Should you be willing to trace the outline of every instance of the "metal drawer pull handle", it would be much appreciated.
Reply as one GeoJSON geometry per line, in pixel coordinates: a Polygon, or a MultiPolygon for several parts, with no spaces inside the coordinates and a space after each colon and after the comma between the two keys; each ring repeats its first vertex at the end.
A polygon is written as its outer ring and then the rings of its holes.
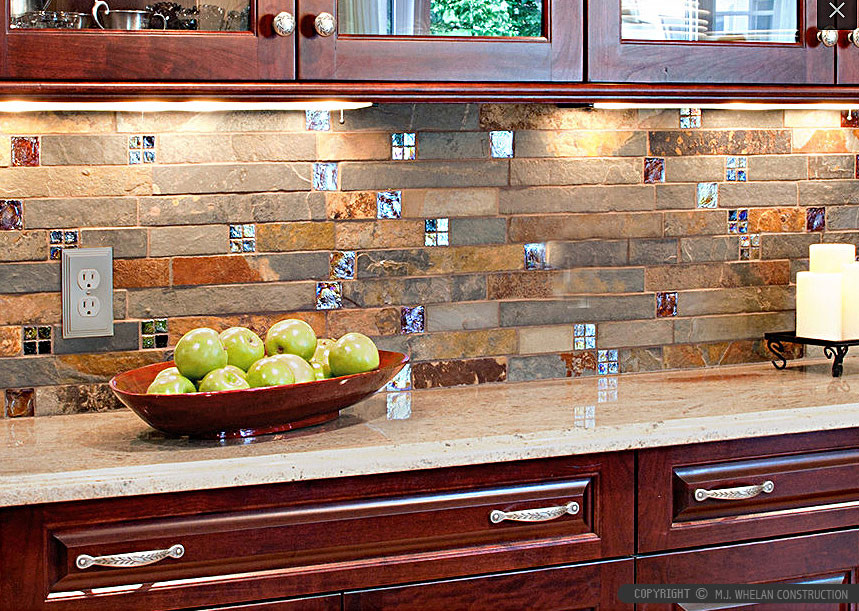
{"type": "Polygon", "coordinates": [[[739,500],[750,499],[758,496],[763,493],[772,493],[774,490],[774,483],[768,480],[759,485],[747,486],[714,490],[696,489],[694,495],[696,500],[700,502],[710,499],[725,500],[739,500]]]}
{"type": "Polygon", "coordinates": [[[522,522],[540,522],[553,520],[566,515],[576,515],[580,509],[579,503],[575,502],[571,502],[563,506],[511,512],[506,512],[498,510],[492,510],[489,517],[492,524],[497,524],[506,520],[522,522]]]}
{"type": "Polygon", "coordinates": [[[95,557],[84,554],[79,555],[76,560],[76,565],[78,569],[85,569],[95,566],[123,567],[123,568],[144,566],[156,563],[169,557],[176,558],[180,558],[185,554],[185,549],[182,544],[172,545],[169,549],[161,550],[153,550],[95,557]]]}

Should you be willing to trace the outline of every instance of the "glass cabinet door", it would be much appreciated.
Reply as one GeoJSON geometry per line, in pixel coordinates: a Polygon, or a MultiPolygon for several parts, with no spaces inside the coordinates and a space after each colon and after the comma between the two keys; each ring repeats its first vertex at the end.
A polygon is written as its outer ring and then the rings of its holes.
{"type": "Polygon", "coordinates": [[[299,40],[300,78],[349,80],[372,79],[381,80],[574,81],[581,80],[582,0],[300,0],[302,32],[299,40]]]}
{"type": "Polygon", "coordinates": [[[817,41],[816,2],[799,0],[619,0],[619,2],[591,2],[589,12],[589,69],[591,79],[599,81],[761,83],[830,84],[834,82],[834,51],[817,41]]]}
{"type": "Polygon", "coordinates": [[[7,27],[3,33],[7,50],[6,77],[45,80],[286,80],[295,77],[294,57],[295,37],[288,27],[274,28],[278,24],[294,24],[295,0],[7,0],[7,27]]]}

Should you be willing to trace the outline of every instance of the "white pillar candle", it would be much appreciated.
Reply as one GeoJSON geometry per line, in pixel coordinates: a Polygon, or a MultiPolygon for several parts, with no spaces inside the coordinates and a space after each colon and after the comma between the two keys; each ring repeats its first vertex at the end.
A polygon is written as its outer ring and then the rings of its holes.
{"type": "Polygon", "coordinates": [[[843,338],[846,340],[852,340],[859,339],[859,263],[854,262],[844,267],[842,274],[843,282],[842,286],[843,308],[843,338]]]}
{"type": "Polygon", "coordinates": [[[855,262],[856,260],[856,246],[852,244],[814,244],[810,246],[810,271],[818,273],[840,273],[844,265],[855,262]]]}
{"type": "Polygon", "coordinates": [[[834,341],[841,341],[843,337],[842,314],[842,273],[828,273],[798,272],[797,277],[797,336],[801,337],[834,341]]]}

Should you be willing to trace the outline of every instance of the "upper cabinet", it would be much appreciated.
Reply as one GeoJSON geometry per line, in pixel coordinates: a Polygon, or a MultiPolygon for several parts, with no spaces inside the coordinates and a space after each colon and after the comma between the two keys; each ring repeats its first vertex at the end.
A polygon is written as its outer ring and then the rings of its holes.
{"type": "MultiPolygon", "coordinates": [[[[835,50],[822,43],[817,28],[817,2],[813,0],[595,0],[588,4],[588,60],[589,80],[600,82],[634,82],[760,84],[835,84],[835,50]]],[[[839,33],[832,31],[826,43],[835,43],[839,33]]],[[[846,41],[846,33],[841,33],[841,45],[846,41]]]]}

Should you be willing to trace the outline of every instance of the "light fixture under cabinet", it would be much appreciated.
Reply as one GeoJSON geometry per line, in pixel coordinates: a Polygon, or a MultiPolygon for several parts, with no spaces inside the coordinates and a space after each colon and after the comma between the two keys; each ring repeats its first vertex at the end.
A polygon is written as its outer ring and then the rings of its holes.
{"type": "Polygon", "coordinates": [[[668,102],[639,103],[635,102],[595,102],[592,107],[596,109],[613,110],[638,109],[674,109],[694,107],[694,108],[727,110],[748,111],[787,110],[856,110],[859,105],[859,101],[853,104],[847,103],[765,103],[743,102],[710,103],[693,101],[684,103],[668,102]]]}
{"type": "Polygon", "coordinates": [[[51,112],[196,112],[253,111],[296,111],[315,110],[342,111],[369,107],[373,103],[333,100],[295,101],[284,102],[195,100],[173,101],[144,100],[87,102],[88,101],[44,101],[22,100],[0,100],[0,113],[51,112]]]}

